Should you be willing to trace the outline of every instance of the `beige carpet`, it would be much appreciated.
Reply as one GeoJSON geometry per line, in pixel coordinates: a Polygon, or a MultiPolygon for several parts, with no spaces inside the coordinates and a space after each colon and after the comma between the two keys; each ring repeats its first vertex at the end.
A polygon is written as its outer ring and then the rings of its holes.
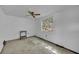
{"type": "Polygon", "coordinates": [[[7,41],[7,42],[2,51],[2,54],[55,54],[53,53],[58,54],[72,54],[74,53],[68,50],[55,45],[56,44],[52,44],[46,41],[39,39],[41,38],[33,37],[28,37],[30,38],[19,40],[7,41]]]}

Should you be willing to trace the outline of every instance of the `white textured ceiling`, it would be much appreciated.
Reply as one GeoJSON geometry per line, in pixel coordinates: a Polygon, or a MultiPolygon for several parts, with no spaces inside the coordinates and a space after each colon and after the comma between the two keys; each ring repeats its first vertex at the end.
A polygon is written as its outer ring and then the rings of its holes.
{"type": "Polygon", "coordinates": [[[51,13],[55,13],[54,14],[61,11],[66,10],[66,9],[75,7],[77,6],[72,6],[74,5],[70,6],[72,5],[5,5],[1,6],[2,8],[2,9],[6,15],[8,15],[20,17],[27,17],[27,11],[30,10],[34,11],[34,12],[42,14],[41,15],[37,17],[40,17],[45,16],[51,13]]]}

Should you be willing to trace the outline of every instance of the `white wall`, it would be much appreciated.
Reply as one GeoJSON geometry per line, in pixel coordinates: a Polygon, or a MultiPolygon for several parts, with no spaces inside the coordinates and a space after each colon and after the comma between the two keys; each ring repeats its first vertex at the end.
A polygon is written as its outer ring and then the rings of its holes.
{"type": "Polygon", "coordinates": [[[60,45],[75,51],[78,52],[79,52],[79,45],[78,47],[79,43],[79,8],[77,7],[78,8],[74,8],[63,11],[55,14],[50,15],[53,16],[54,20],[55,28],[54,30],[56,31],[45,33],[47,32],[42,32],[40,28],[41,24],[40,26],[42,19],[43,21],[46,17],[38,19],[37,22],[37,23],[36,27],[37,31],[36,35],[41,37],[45,39],[60,45]],[[47,38],[46,36],[47,34],[47,38]]]}
{"type": "Polygon", "coordinates": [[[14,17],[10,16],[5,16],[1,17],[0,23],[1,25],[0,24],[1,30],[0,28],[1,37],[0,38],[3,40],[10,40],[8,39],[12,40],[10,39],[15,39],[19,37],[19,31],[24,30],[26,30],[28,32],[28,36],[30,36],[34,35],[34,27],[33,29],[34,26],[32,20],[21,18],[14,17]]]}
{"type": "Polygon", "coordinates": [[[0,49],[4,46],[2,44],[5,39],[6,41],[9,40],[11,40],[19,38],[19,31],[24,30],[28,31],[27,32],[27,36],[33,36],[35,32],[34,33],[35,30],[33,21],[27,18],[25,19],[26,18],[22,18],[11,16],[5,15],[1,9],[0,10],[0,49]]]}

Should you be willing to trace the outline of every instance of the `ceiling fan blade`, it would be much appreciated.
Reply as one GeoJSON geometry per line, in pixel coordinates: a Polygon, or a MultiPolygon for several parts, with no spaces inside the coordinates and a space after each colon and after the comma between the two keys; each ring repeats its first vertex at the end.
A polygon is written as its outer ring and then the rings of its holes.
{"type": "Polygon", "coordinates": [[[32,12],[28,11],[29,14],[32,12]]]}
{"type": "Polygon", "coordinates": [[[33,14],[36,15],[41,15],[39,14],[33,14]]]}
{"type": "Polygon", "coordinates": [[[39,14],[35,14],[34,12],[30,11],[28,11],[29,15],[27,16],[33,16],[31,17],[35,18],[35,16],[41,15],[39,14]]]}
{"type": "Polygon", "coordinates": [[[32,14],[33,18],[35,18],[34,14],[33,16],[32,14]]]}

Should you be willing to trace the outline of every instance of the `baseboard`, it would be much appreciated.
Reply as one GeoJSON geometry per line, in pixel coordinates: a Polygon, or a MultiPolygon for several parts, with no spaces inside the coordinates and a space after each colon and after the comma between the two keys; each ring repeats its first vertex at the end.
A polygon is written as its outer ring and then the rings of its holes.
{"type": "Polygon", "coordinates": [[[32,37],[36,37],[48,42],[53,43],[51,44],[55,44],[55,45],[68,50],[74,53],[75,54],[79,54],[79,53],[72,50],[60,45],[49,41],[45,39],[35,35],[32,37]]]}

